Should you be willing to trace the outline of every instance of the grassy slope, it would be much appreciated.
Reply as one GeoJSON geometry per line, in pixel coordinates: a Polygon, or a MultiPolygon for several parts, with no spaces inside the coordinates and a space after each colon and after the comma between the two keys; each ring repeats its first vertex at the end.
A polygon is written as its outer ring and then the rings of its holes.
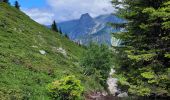
{"type": "Polygon", "coordinates": [[[80,58],[84,49],[81,48],[67,39],[39,24],[33,21],[27,16],[13,7],[10,7],[4,3],[0,3],[0,99],[5,99],[5,100],[13,98],[17,98],[17,100],[21,98],[36,100],[47,100],[49,99],[46,93],[46,85],[55,79],[61,78],[61,76],[69,74],[75,75],[80,79],[88,83],[85,85],[87,88],[89,83],[89,86],[91,81],[92,83],[92,79],[89,79],[80,74],[82,69],[78,66],[78,61],[80,58]],[[55,49],[61,47],[67,51],[67,57],[66,57],[55,49]],[[38,50],[44,50],[48,53],[45,55],[41,55],[38,50]]]}

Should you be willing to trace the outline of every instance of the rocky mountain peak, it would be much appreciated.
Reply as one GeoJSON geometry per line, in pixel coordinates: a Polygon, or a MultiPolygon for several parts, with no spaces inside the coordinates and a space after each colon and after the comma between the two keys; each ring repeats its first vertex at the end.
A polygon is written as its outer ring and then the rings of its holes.
{"type": "Polygon", "coordinates": [[[88,14],[90,13],[84,13],[86,14],[82,14],[80,18],[80,20],[89,20],[87,19],[92,20],[94,19],[88,14]]]}
{"type": "Polygon", "coordinates": [[[81,16],[79,21],[81,22],[78,24],[94,24],[95,22],[93,18],[87,13],[86,14],[82,14],[82,16],[81,16]]]}
{"type": "Polygon", "coordinates": [[[91,42],[92,41],[94,41],[100,44],[106,43],[105,44],[111,45],[112,41],[111,42],[112,37],[110,33],[116,32],[121,30],[117,29],[115,29],[108,25],[108,22],[116,23],[120,23],[124,22],[123,19],[120,18],[116,16],[111,14],[103,15],[99,16],[95,18],[92,18],[88,13],[81,15],[80,19],[70,21],[59,23],[59,25],[58,26],[62,28],[62,32],[63,30],[65,34],[66,32],[68,36],[74,41],[80,42],[81,40],[81,44],[83,44],[85,45],[91,42]]]}

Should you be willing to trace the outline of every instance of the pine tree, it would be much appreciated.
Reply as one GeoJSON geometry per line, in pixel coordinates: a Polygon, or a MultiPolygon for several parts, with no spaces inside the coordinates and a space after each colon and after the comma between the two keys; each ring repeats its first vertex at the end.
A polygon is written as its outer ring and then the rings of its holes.
{"type": "Polygon", "coordinates": [[[20,6],[18,2],[19,1],[15,1],[15,8],[20,9],[20,6]]]}
{"type": "Polygon", "coordinates": [[[54,19],[52,26],[51,24],[51,29],[56,32],[59,32],[58,29],[57,25],[54,19]]]}
{"type": "Polygon", "coordinates": [[[9,0],[4,0],[2,1],[9,4],[9,0]]]}
{"type": "Polygon", "coordinates": [[[60,27],[59,32],[62,36],[63,33],[61,28],[60,27]]]}
{"type": "Polygon", "coordinates": [[[69,39],[69,37],[66,33],[65,36],[65,37],[69,39]]]}
{"type": "MultiPolygon", "coordinates": [[[[118,16],[125,18],[129,22],[125,25],[126,31],[114,35],[114,37],[121,40],[122,42],[120,46],[114,48],[116,49],[115,56],[116,58],[115,63],[120,85],[124,91],[126,91],[133,95],[144,96],[153,94],[158,95],[163,95],[170,96],[170,47],[170,9],[170,1],[168,0],[113,0],[113,4],[118,10],[118,16]]],[[[120,26],[122,25],[117,25],[120,26]]]]}

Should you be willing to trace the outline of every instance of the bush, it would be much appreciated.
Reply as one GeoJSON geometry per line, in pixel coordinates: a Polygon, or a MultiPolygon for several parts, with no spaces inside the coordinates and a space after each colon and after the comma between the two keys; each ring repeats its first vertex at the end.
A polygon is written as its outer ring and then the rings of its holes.
{"type": "Polygon", "coordinates": [[[81,81],[76,79],[75,76],[68,76],[61,79],[62,80],[57,80],[48,85],[47,90],[48,88],[49,95],[53,98],[51,99],[58,100],[80,100],[82,96],[84,89],[82,85],[81,86],[81,81]]]}
{"type": "Polygon", "coordinates": [[[107,89],[107,79],[109,76],[110,71],[112,66],[112,52],[109,48],[108,46],[104,45],[99,45],[92,43],[88,46],[87,51],[84,55],[82,59],[81,60],[81,66],[85,67],[84,68],[84,74],[88,76],[92,75],[96,76],[96,81],[99,81],[100,85],[104,87],[106,91],[107,89]]]}

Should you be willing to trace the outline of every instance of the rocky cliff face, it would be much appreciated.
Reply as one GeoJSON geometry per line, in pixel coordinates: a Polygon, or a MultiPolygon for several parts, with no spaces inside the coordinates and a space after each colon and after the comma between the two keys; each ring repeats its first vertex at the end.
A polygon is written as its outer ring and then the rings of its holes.
{"type": "Polygon", "coordinates": [[[108,24],[109,23],[122,23],[126,22],[122,19],[117,17],[118,16],[112,15],[102,15],[95,18],[92,18],[88,13],[81,15],[80,19],[64,22],[58,24],[58,26],[62,31],[63,32],[68,35],[70,39],[81,44],[87,45],[90,42],[97,42],[99,44],[104,44],[111,45],[112,43],[112,38],[111,33],[120,31],[120,29],[115,29],[108,24]]]}

